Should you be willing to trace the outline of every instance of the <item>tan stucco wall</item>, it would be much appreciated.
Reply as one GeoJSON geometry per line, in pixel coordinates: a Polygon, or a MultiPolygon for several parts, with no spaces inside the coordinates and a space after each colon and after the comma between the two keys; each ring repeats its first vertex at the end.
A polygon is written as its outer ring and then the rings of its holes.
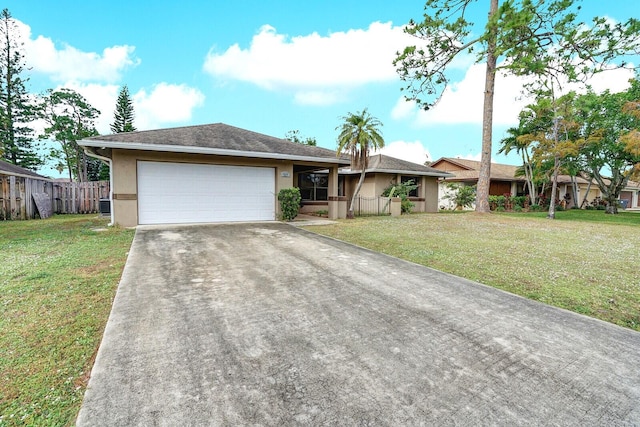
{"type": "Polygon", "coordinates": [[[425,203],[424,212],[438,212],[439,208],[438,203],[438,183],[437,178],[430,178],[424,180],[423,183],[425,203]]]}
{"type": "Polygon", "coordinates": [[[283,188],[289,188],[293,186],[293,162],[286,160],[280,160],[258,159],[205,155],[139,151],[131,150],[117,150],[113,151],[113,191],[114,197],[113,206],[115,223],[127,227],[138,225],[137,182],[137,161],[146,161],[178,162],[225,165],[270,167],[275,168],[275,173],[274,204],[276,208],[276,215],[279,214],[279,206],[276,199],[278,191],[283,188]]]}
{"type": "MultiPolygon", "coordinates": [[[[437,177],[424,176],[417,177],[419,186],[419,198],[426,200],[413,200],[414,205],[413,212],[438,212],[439,208],[438,203],[438,181],[437,177]]],[[[378,197],[393,182],[397,182],[401,179],[401,175],[394,174],[377,173],[375,174],[367,174],[359,195],[366,197],[378,197]]],[[[345,184],[346,193],[350,201],[356,186],[360,175],[351,175],[347,177],[345,184]]]]}

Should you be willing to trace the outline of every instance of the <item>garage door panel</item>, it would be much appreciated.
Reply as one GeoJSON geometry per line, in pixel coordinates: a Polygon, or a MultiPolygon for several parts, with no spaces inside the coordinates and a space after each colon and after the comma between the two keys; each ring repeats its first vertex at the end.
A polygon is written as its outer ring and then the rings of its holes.
{"type": "Polygon", "coordinates": [[[178,163],[150,162],[140,161],[138,165],[138,208],[140,224],[180,223],[235,221],[270,220],[275,219],[275,168],[178,163]]]}

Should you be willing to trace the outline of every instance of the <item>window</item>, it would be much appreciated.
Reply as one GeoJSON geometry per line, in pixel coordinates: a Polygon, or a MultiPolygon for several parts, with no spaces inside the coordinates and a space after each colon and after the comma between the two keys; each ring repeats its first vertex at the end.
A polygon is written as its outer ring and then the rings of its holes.
{"type": "Polygon", "coordinates": [[[410,184],[416,185],[417,184],[418,186],[407,195],[410,197],[419,197],[419,186],[420,181],[419,177],[413,176],[401,176],[401,183],[408,183],[408,181],[414,181],[410,184]]]}
{"type": "MultiPolygon", "coordinates": [[[[300,190],[302,200],[311,201],[328,201],[328,174],[324,173],[300,173],[298,176],[298,187],[300,190]]],[[[338,184],[338,195],[342,195],[344,187],[344,177],[339,175],[338,184]]]]}

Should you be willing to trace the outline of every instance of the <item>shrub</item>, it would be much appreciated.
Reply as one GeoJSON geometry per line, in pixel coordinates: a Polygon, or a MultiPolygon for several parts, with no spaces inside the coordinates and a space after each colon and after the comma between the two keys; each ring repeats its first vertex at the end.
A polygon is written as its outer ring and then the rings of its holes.
{"type": "Polygon", "coordinates": [[[300,209],[301,195],[299,189],[294,187],[295,188],[289,188],[281,189],[278,194],[278,199],[280,203],[281,212],[281,216],[282,220],[287,221],[291,221],[298,215],[299,207],[300,209]]]}
{"type": "Polygon", "coordinates": [[[411,202],[408,198],[410,193],[418,187],[413,180],[410,180],[396,184],[392,183],[386,188],[384,190],[381,195],[383,197],[401,197],[401,213],[410,213],[415,204],[411,202]]]}
{"type": "Polygon", "coordinates": [[[529,210],[532,212],[538,212],[542,210],[542,208],[541,206],[537,204],[532,204],[534,205],[530,205],[529,210]]]}
{"type": "Polygon", "coordinates": [[[495,212],[504,212],[505,210],[504,206],[497,206],[495,210],[497,211],[495,212]]]}
{"type": "Polygon", "coordinates": [[[463,209],[466,207],[471,207],[475,203],[476,195],[476,186],[471,186],[463,185],[455,183],[450,183],[446,185],[450,191],[442,198],[448,199],[452,201],[456,204],[456,209],[463,209]]]}
{"type": "Polygon", "coordinates": [[[523,211],[523,207],[520,205],[515,205],[514,207],[514,211],[517,212],[521,212],[523,211]]]}
{"type": "Polygon", "coordinates": [[[404,215],[406,212],[406,214],[410,213],[415,204],[410,201],[411,200],[404,198],[406,199],[401,199],[401,211],[404,215]]]}
{"type": "Polygon", "coordinates": [[[524,207],[528,196],[516,196],[512,198],[514,206],[514,210],[516,210],[515,207],[517,206],[524,207]]]}

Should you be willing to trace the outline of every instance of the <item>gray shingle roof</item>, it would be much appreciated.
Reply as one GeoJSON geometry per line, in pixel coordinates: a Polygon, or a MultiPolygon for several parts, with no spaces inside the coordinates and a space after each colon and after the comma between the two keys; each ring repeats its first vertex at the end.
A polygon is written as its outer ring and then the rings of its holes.
{"type": "Polygon", "coordinates": [[[335,151],[319,147],[309,146],[239,128],[221,123],[124,133],[87,138],[81,141],[79,145],[98,147],[103,146],[112,147],[115,143],[120,148],[140,149],[140,144],[157,149],[164,148],[168,151],[178,151],[194,148],[205,150],[225,150],[248,153],[256,154],[261,153],[271,155],[268,157],[286,156],[325,159],[335,163],[344,164],[349,162],[346,157],[337,158],[335,151]]]}
{"type": "Polygon", "coordinates": [[[48,180],[49,178],[43,176],[36,173],[32,171],[10,163],[0,160],[0,175],[7,175],[24,176],[48,180]]]}
{"type": "MultiPolygon", "coordinates": [[[[454,176],[448,173],[426,166],[388,156],[381,154],[370,156],[367,172],[405,173],[415,175],[438,176],[447,177],[454,176]]],[[[349,173],[361,173],[357,170],[353,170],[349,173]]]]}

